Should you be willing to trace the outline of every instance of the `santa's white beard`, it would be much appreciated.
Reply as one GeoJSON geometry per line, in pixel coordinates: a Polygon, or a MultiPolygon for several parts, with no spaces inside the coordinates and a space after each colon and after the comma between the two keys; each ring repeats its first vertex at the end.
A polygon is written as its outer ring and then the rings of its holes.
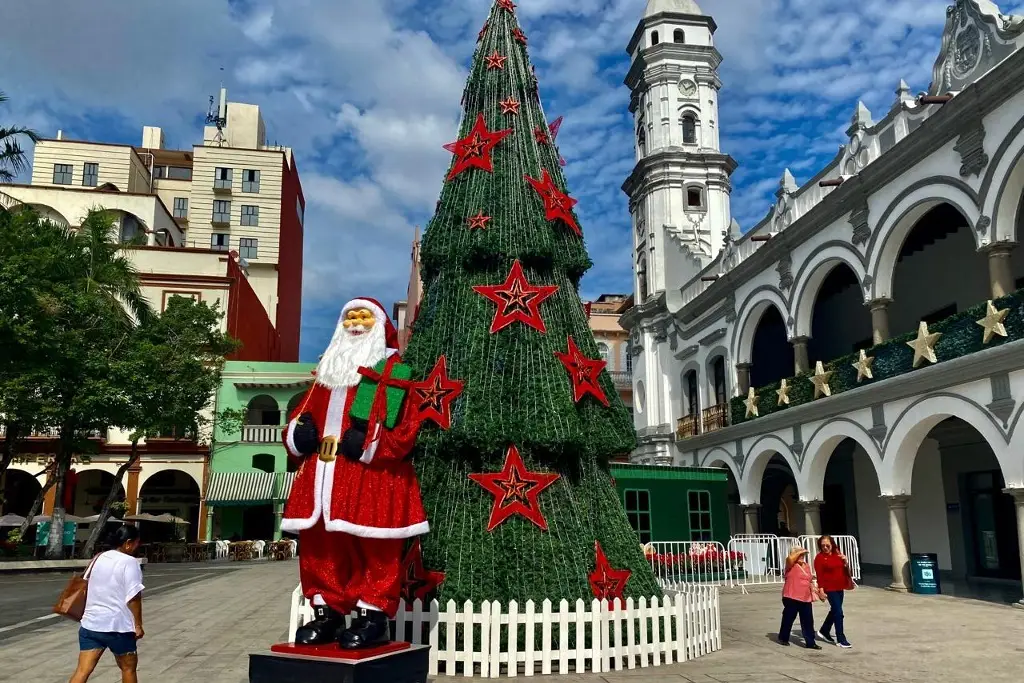
{"type": "Polygon", "coordinates": [[[372,367],[385,358],[386,348],[383,323],[376,322],[369,331],[355,336],[347,331],[340,322],[329,346],[320,360],[317,370],[317,381],[330,388],[338,388],[354,386],[359,382],[362,376],[357,372],[360,367],[372,367]]]}

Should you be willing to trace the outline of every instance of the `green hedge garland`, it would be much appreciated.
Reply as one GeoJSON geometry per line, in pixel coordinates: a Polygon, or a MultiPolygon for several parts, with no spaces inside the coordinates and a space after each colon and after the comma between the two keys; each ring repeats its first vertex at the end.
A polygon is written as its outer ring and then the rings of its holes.
{"type": "MultiPolygon", "coordinates": [[[[1013,341],[1024,339],[1024,288],[992,302],[997,310],[1010,309],[1003,322],[1008,336],[994,336],[987,344],[983,343],[984,328],[976,323],[987,315],[987,301],[929,326],[929,332],[943,333],[934,347],[938,363],[965,356],[987,348],[995,347],[1013,341]]],[[[829,384],[833,395],[911,372],[933,364],[925,361],[914,369],[913,364],[914,351],[907,343],[917,338],[917,330],[888,340],[866,351],[867,355],[875,359],[872,366],[873,379],[864,379],[858,384],[856,370],[852,365],[860,358],[858,353],[849,354],[825,364],[825,370],[833,372],[829,384]]],[[[779,382],[756,389],[759,417],[814,401],[812,371],[788,378],[790,405],[777,406],[779,382]]],[[[731,398],[731,424],[735,425],[758,418],[746,416],[745,396],[731,398]]],[[[828,397],[818,397],[819,402],[828,397]]]]}

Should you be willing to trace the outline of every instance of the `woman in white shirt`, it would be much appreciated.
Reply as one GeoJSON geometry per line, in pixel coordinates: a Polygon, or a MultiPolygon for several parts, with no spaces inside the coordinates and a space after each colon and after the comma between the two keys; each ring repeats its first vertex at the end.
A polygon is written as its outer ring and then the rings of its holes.
{"type": "Polygon", "coordinates": [[[122,677],[122,683],[137,683],[137,640],[143,638],[142,603],[143,583],[141,569],[134,555],[140,544],[138,527],[123,525],[113,533],[111,544],[115,549],[104,552],[94,559],[85,577],[88,583],[86,604],[79,632],[80,654],[77,669],[69,683],[85,683],[91,675],[104,651],[109,649],[114,655],[122,677]]]}

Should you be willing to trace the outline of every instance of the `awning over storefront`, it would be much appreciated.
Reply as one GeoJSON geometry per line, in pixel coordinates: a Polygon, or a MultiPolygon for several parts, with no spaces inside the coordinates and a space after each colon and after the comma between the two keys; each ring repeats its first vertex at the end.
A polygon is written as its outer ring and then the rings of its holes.
{"type": "Polygon", "coordinates": [[[289,382],[256,381],[252,382],[234,382],[234,386],[239,389],[279,389],[302,388],[310,386],[313,382],[313,377],[305,380],[289,382]]]}
{"type": "Polygon", "coordinates": [[[235,473],[215,472],[210,474],[209,484],[207,490],[206,503],[216,505],[237,505],[270,503],[273,499],[276,480],[276,474],[264,472],[239,472],[235,473]]]}
{"type": "Polygon", "coordinates": [[[287,500],[289,495],[297,473],[293,472],[289,472],[287,473],[279,473],[281,484],[276,497],[279,500],[287,500]]]}

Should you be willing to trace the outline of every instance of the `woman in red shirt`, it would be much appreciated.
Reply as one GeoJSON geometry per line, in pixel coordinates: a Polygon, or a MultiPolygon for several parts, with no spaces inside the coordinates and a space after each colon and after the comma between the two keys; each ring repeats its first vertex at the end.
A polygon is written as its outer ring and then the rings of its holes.
{"type": "Polygon", "coordinates": [[[844,627],[843,599],[849,580],[848,560],[836,547],[831,535],[822,535],[817,542],[819,552],[814,559],[814,567],[819,589],[824,592],[830,606],[830,610],[818,634],[826,641],[837,645],[842,648],[852,648],[845,635],[844,627]],[[834,623],[836,634],[835,640],[830,634],[834,623]]]}

